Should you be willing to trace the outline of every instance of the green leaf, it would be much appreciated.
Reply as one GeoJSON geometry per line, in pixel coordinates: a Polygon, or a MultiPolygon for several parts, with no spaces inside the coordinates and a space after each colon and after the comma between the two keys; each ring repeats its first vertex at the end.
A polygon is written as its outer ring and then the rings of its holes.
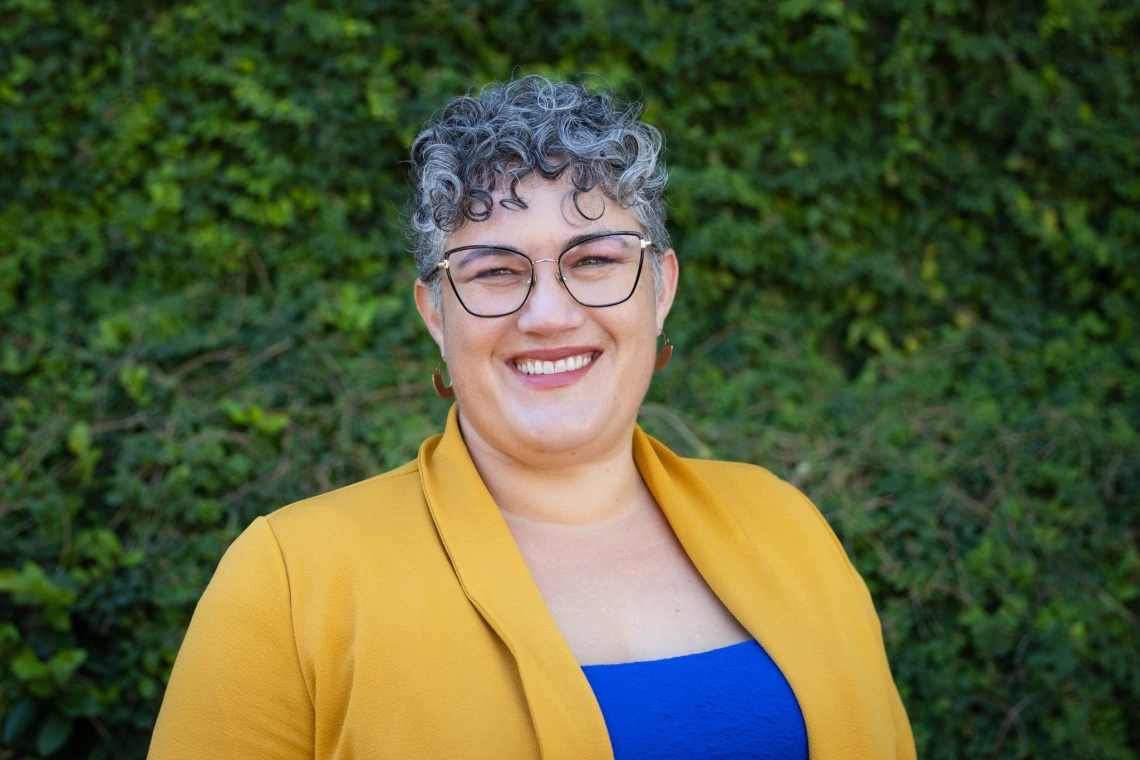
{"type": "Polygon", "coordinates": [[[11,746],[17,739],[21,737],[34,720],[39,711],[39,703],[32,699],[24,699],[17,703],[9,712],[5,719],[1,737],[4,744],[11,746]]]}
{"type": "Polygon", "coordinates": [[[27,682],[45,678],[49,675],[50,671],[47,665],[38,659],[30,647],[25,647],[15,656],[10,664],[11,673],[20,681],[27,682]]]}
{"type": "Polygon", "coordinates": [[[73,424],[70,430],[67,443],[69,451],[77,455],[81,455],[89,449],[92,441],[92,432],[91,427],[86,421],[81,421],[73,424]]]}
{"type": "MultiPolygon", "coordinates": [[[[21,637],[18,628],[12,623],[0,623],[0,645],[11,644],[19,643],[21,637]]],[[[1,646],[0,651],[4,651],[1,646]]]]}
{"type": "Polygon", "coordinates": [[[39,754],[46,757],[55,754],[64,746],[71,735],[74,725],[72,719],[58,713],[52,713],[41,725],[35,743],[36,749],[39,754]]]}
{"type": "Polygon", "coordinates": [[[57,684],[62,685],[67,683],[76,671],[87,659],[87,652],[83,649],[65,649],[55,654],[47,664],[57,684]]]}
{"type": "Polygon", "coordinates": [[[145,551],[140,548],[134,548],[122,554],[120,561],[121,567],[135,567],[143,563],[146,557],[145,551]]]}
{"type": "Polygon", "coordinates": [[[64,714],[73,717],[92,717],[100,714],[102,710],[102,705],[99,700],[99,693],[95,688],[88,684],[80,682],[72,682],[69,691],[56,701],[56,705],[64,714]]]}
{"type": "Polygon", "coordinates": [[[137,688],[139,695],[146,699],[150,699],[156,696],[158,691],[158,683],[152,678],[148,676],[144,676],[138,679],[137,688]]]}

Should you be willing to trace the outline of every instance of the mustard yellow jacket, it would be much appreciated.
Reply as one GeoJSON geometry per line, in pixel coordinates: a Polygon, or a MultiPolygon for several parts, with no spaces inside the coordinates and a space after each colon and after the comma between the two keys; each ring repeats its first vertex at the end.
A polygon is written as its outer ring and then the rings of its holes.
{"type": "MultiPolygon", "coordinates": [[[[589,760],[613,758],[606,726],[587,679],[561,636],[465,447],[453,406],[444,434],[424,441],[417,460],[378,477],[289,506],[254,521],[228,549],[195,612],[171,676],[150,746],[149,760],[370,760],[414,758],[589,760]]],[[[916,757],[911,731],[888,665],[877,616],[867,589],[823,517],[797,489],[755,465],[682,459],[637,428],[632,446],[636,465],[687,553],[716,594],[780,667],[802,707],[811,760],[861,760],[916,757]]]]}

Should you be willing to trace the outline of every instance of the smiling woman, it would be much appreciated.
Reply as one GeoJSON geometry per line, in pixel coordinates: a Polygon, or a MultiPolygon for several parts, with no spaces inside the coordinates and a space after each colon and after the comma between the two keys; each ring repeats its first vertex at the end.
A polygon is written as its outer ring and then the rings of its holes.
{"type": "Polygon", "coordinates": [[[655,369],[667,363],[672,347],[656,350],[678,286],[679,265],[665,229],[660,136],[628,109],[574,84],[529,77],[456,99],[420,135],[412,149],[416,193],[410,215],[419,275],[414,287],[416,305],[448,368],[453,387],[435,381],[439,394],[455,398],[444,433],[424,441],[416,461],[367,481],[284,508],[254,522],[226,553],[194,616],[173,672],[151,746],[151,758],[341,758],[366,757],[560,758],[717,757],[858,759],[915,757],[910,727],[889,669],[871,597],[822,516],[795,488],[754,465],[681,459],[641,431],[635,420],[655,369]]]}

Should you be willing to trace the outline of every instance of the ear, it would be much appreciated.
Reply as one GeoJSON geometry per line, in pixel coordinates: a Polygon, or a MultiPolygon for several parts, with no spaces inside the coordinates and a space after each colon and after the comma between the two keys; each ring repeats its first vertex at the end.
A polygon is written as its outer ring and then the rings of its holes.
{"type": "Polygon", "coordinates": [[[429,288],[424,282],[417,278],[414,284],[414,297],[417,309],[426,327],[440,349],[441,355],[445,355],[444,346],[444,334],[442,316],[433,301],[429,288]]]}
{"type": "Polygon", "coordinates": [[[679,264],[674,250],[670,248],[660,256],[660,284],[656,297],[656,313],[657,329],[659,333],[663,328],[665,320],[671,309],[675,298],[679,275],[679,264]]]}

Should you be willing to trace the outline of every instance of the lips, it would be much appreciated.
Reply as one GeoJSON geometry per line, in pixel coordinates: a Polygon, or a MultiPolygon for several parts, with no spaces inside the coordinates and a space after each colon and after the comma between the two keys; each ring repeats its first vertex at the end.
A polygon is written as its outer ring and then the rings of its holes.
{"type": "Polygon", "coordinates": [[[573,346],[554,349],[537,349],[521,353],[508,360],[508,364],[526,385],[536,389],[553,388],[574,383],[589,371],[602,352],[595,346],[573,346]]]}

